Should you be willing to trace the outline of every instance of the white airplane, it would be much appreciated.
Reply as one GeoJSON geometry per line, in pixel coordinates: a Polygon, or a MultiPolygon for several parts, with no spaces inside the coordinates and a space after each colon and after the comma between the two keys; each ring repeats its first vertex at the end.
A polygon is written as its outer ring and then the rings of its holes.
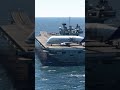
{"type": "Polygon", "coordinates": [[[85,27],[86,36],[86,40],[87,39],[93,40],[91,39],[95,40],[106,41],[110,40],[117,39],[119,38],[120,40],[120,28],[119,27],[115,27],[105,24],[91,23],[87,23],[85,27]]]}
{"type": "Polygon", "coordinates": [[[84,37],[78,36],[51,36],[47,41],[46,45],[47,43],[49,45],[50,43],[50,45],[54,44],[67,45],[71,44],[72,43],[79,43],[79,44],[83,41],[84,37]]]}
{"type": "Polygon", "coordinates": [[[105,24],[93,23],[87,23],[85,27],[85,31],[86,35],[85,40],[88,41],[86,40],[90,41],[88,40],[94,40],[102,42],[105,42],[106,44],[115,45],[117,47],[119,47],[120,45],[120,27],[117,27],[105,24]]]}

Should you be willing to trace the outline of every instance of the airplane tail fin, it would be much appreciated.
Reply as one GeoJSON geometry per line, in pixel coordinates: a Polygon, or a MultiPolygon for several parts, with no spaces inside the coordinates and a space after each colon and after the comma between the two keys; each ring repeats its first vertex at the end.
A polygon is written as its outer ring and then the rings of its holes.
{"type": "Polygon", "coordinates": [[[35,40],[35,32],[33,31],[28,37],[26,40],[26,43],[30,44],[34,44],[35,40]]]}
{"type": "Polygon", "coordinates": [[[81,42],[81,43],[84,42],[85,42],[85,37],[81,42]]]}
{"type": "Polygon", "coordinates": [[[108,40],[120,39],[120,25],[115,32],[113,34],[108,40]]]}

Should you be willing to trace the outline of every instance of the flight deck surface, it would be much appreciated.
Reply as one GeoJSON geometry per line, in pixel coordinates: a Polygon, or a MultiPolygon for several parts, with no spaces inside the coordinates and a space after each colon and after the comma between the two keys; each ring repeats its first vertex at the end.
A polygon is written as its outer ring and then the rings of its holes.
{"type": "Polygon", "coordinates": [[[14,41],[21,49],[25,51],[32,50],[34,49],[34,44],[27,44],[25,41],[29,35],[33,32],[33,29],[26,29],[28,28],[24,29],[23,29],[16,25],[3,25],[5,26],[1,26],[2,31],[8,36],[6,37],[10,37],[12,41],[14,41]]]}
{"type": "Polygon", "coordinates": [[[67,49],[72,48],[76,49],[81,48],[85,48],[83,46],[75,43],[70,44],[70,46],[65,46],[57,44],[53,44],[52,46],[50,45],[46,45],[46,43],[49,37],[51,36],[53,35],[51,35],[46,32],[42,32],[41,31],[40,36],[36,36],[36,39],[43,47],[48,48],[59,48],[57,49],[61,48],[64,49],[65,48],[69,48],[67,49]]]}
{"type": "Polygon", "coordinates": [[[89,41],[91,42],[86,42],[85,51],[86,49],[86,56],[87,60],[120,60],[120,49],[118,49],[114,46],[107,44],[106,44],[102,42],[94,41],[89,41]]]}

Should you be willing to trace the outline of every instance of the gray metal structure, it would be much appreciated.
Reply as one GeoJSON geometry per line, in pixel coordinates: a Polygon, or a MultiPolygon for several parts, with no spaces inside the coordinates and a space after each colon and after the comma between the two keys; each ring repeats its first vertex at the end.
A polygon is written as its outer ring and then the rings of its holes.
{"type": "MultiPolygon", "coordinates": [[[[36,39],[38,43],[36,43],[40,46],[37,48],[36,46],[36,53],[38,54],[38,58],[39,57],[42,64],[42,65],[49,66],[73,66],[84,65],[85,61],[85,47],[81,44],[77,43],[67,42],[71,39],[69,38],[68,38],[69,37],[71,36],[76,37],[81,37],[77,35],[81,34],[80,29],[81,31],[80,26],[77,25],[75,29],[71,28],[73,27],[71,26],[70,25],[68,30],[66,26],[65,25],[67,24],[63,23],[63,28],[64,29],[60,28],[59,27],[60,33],[55,35],[45,32],[46,31],[41,32],[39,36],[36,36],[36,39]],[[49,39],[51,36],[56,38],[53,39],[56,40],[58,36],[59,37],[61,38],[63,37],[68,37],[62,40],[66,40],[67,41],[65,41],[60,44],[58,44],[57,40],[55,44],[55,41],[53,45],[50,45],[46,44],[49,39]],[[65,39],[69,39],[67,40],[65,39]]],[[[79,42],[81,42],[81,39],[79,39],[80,40],[79,42]]],[[[82,39],[84,39],[83,37],[82,39]]],[[[78,41],[78,38],[77,40],[78,41]]]]}
{"type": "Polygon", "coordinates": [[[89,5],[87,0],[86,3],[86,22],[91,23],[92,22],[93,23],[97,23],[95,22],[99,23],[103,23],[106,19],[107,20],[116,16],[116,12],[117,11],[113,10],[112,6],[110,6],[107,0],[99,0],[98,4],[95,6],[94,6],[90,4],[89,5]]]}
{"type": "Polygon", "coordinates": [[[83,31],[77,23],[77,25],[74,29],[70,24],[69,28],[67,28],[65,23],[61,24],[63,25],[63,28],[59,27],[59,31],[60,35],[76,35],[77,36],[81,34],[79,33],[83,33],[83,31]]]}

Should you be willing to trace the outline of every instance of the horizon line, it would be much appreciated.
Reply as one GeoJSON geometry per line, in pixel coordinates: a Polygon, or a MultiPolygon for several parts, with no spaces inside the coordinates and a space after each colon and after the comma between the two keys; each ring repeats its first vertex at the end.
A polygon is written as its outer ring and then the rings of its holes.
{"type": "MultiPolygon", "coordinates": [[[[49,17],[39,16],[34,18],[54,18],[50,16],[51,17],[47,16],[49,17]]],[[[53,17],[56,18],[67,18],[66,16],[64,17],[57,16],[59,17],[55,16],[53,17]]],[[[83,16],[77,17],[73,16],[71,17],[78,18],[85,18],[85,16],[83,16]]],[[[70,16],[68,16],[69,19],[70,16]]]]}

